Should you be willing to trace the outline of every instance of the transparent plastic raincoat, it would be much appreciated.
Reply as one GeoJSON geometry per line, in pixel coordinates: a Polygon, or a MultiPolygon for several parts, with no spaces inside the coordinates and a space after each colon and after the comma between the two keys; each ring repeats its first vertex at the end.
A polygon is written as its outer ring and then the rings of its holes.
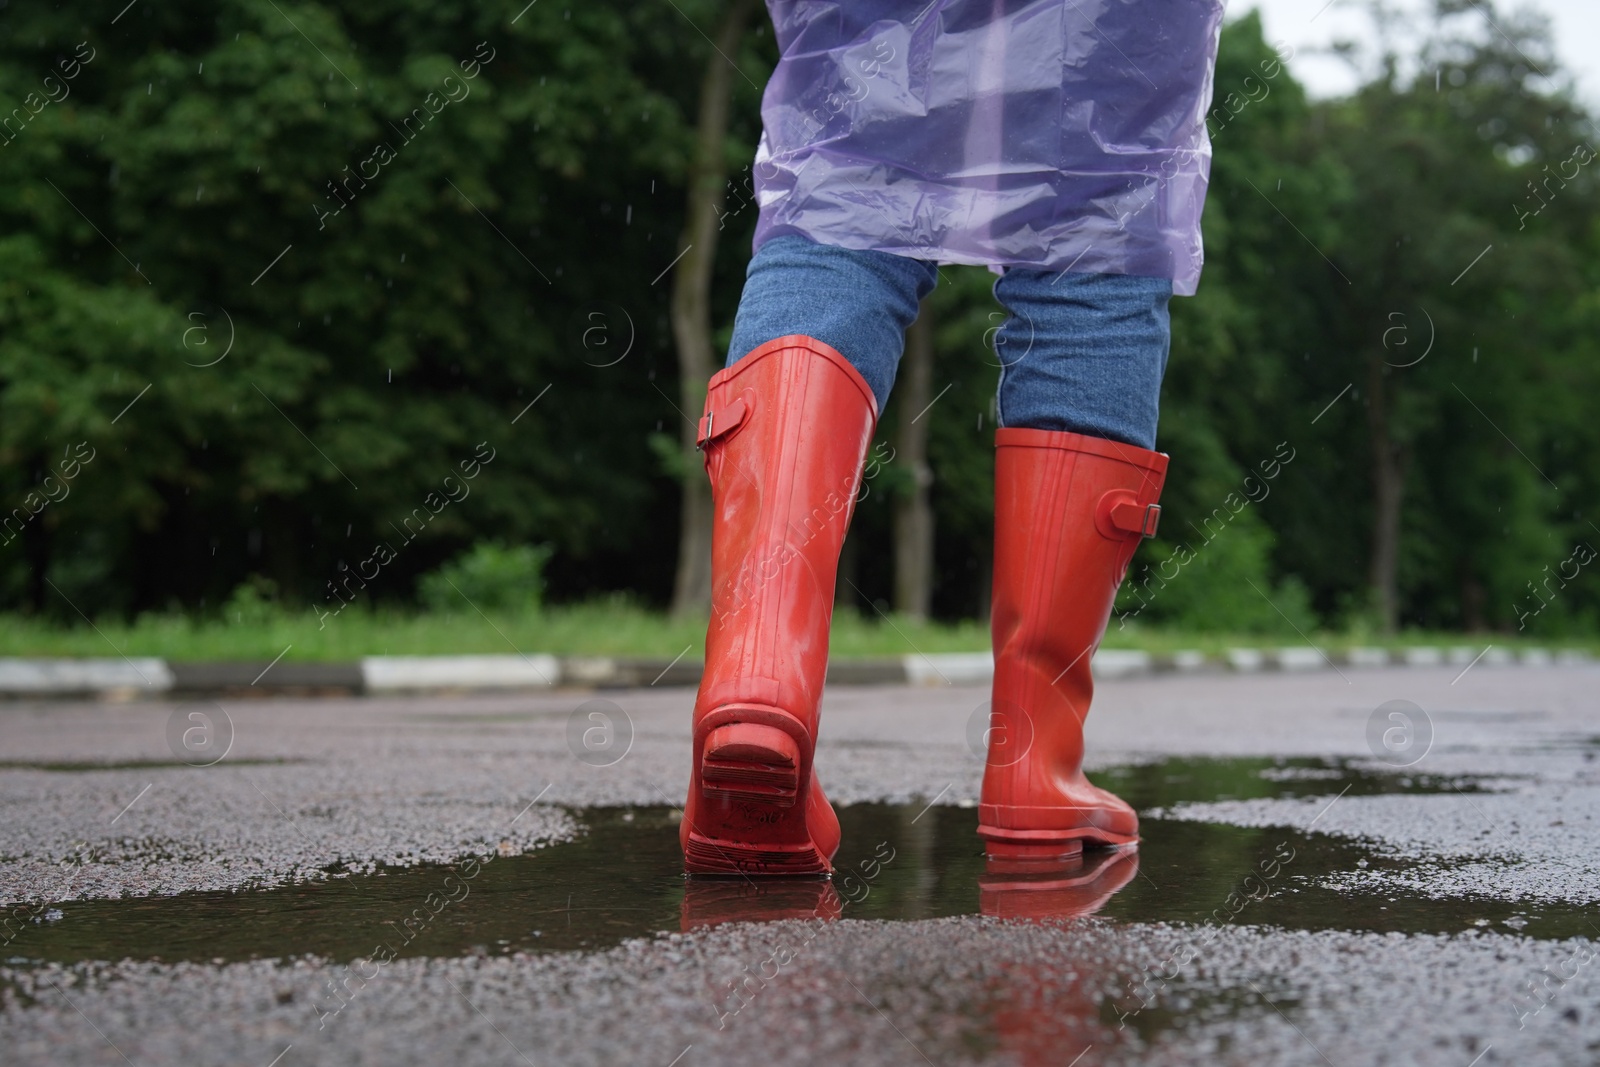
{"type": "Polygon", "coordinates": [[[1181,296],[1194,293],[1203,258],[1199,226],[1211,161],[1206,125],[1223,0],[767,0],[782,55],[762,98],[763,132],[753,171],[760,216],[754,245],[781,234],[798,234],[822,243],[953,263],[1163,276],[1181,296]]]}

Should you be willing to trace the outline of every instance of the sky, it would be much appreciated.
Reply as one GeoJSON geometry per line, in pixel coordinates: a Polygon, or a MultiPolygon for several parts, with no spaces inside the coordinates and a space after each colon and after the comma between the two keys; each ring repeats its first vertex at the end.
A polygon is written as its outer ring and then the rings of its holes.
{"type": "MultiPolygon", "coordinates": [[[[1354,88],[1357,76],[1342,59],[1314,54],[1317,48],[1340,36],[1368,42],[1374,39],[1371,23],[1355,0],[1234,0],[1227,0],[1227,17],[1238,17],[1253,8],[1260,9],[1267,41],[1287,44],[1296,49],[1289,68],[1314,96],[1338,95],[1354,88]]],[[[1543,13],[1552,20],[1558,54],[1569,71],[1577,76],[1579,96],[1592,110],[1600,110],[1600,0],[1496,0],[1496,10],[1502,15],[1528,7],[1543,13]]],[[[1431,8],[1431,0],[1396,0],[1397,6],[1420,13],[1431,8]]]]}

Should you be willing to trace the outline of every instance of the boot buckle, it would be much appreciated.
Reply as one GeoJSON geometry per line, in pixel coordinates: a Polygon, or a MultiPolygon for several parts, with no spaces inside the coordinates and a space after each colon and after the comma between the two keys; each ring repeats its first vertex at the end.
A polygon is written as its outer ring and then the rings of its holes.
{"type": "Polygon", "coordinates": [[[1152,503],[1146,507],[1142,519],[1140,532],[1141,538],[1146,539],[1155,537],[1159,523],[1161,508],[1159,504],[1152,503]]]}
{"type": "Polygon", "coordinates": [[[1143,538],[1154,538],[1158,526],[1161,509],[1158,503],[1140,504],[1135,493],[1128,490],[1112,490],[1103,495],[1096,509],[1095,524],[1098,531],[1108,539],[1118,539],[1133,535],[1143,538]]]}
{"type": "Polygon", "coordinates": [[[749,412],[750,406],[745,397],[741,396],[725,406],[707,412],[700,422],[697,434],[696,449],[702,452],[719,436],[729,433],[743,423],[749,412]],[[723,416],[720,422],[720,429],[713,429],[719,414],[723,416]]]}

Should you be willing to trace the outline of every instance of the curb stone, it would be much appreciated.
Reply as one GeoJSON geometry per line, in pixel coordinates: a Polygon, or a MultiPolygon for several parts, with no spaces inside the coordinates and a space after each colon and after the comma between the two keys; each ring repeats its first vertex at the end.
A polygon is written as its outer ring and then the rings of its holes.
{"type": "Polygon", "coordinates": [[[165,692],[173,687],[174,677],[166,662],[159,658],[109,659],[22,659],[0,658],[0,694],[8,696],[72,696],[90,693],[165,692]]]}
{"type": "MultiPolygon", "coordinates": [[[[690,658],[569,657],[531,655],[374,656],[351,662],[169,662],[160,658],[102,659],[0,658],[0,699],[95,696],[115,700],[165,697],[383,694],[539,691],[560,688],[690,687],[698,684],[704,665],[690,658]]],[[[1157,654],[1136,650],[1101,649],[1091,659],[1092,674],[1099,680],[1202,671],[1299,673],[1340,668],[1521,667],[1584,666],[1596,663],[1590,654],[1576,650],[1420,647],[1393,650],[1357,647],[1342,653],[1324,653],[1311,645],[1276,649],[1232,648],[1218,658],[1193,649],[1157,654]]],[[[980,652],[832,660],[826,682],[835,685],[987,685],[993,676],[992,654],[980,652]]]]}
{"type": "Polygon", "coordinates": [[[291,662],[175,662],[167,663],[171,678],[170,689],[179,693],[238,695],[268,683],[277,692],[337,693],[359,690],[363,683],[361,667],[355,663],[291,662]]]}
{"type": "Polygon", "coordinates": [[[556,657],[542,654],[526,656],[385,656],[365,657],[359,662],[355,688],[370,693],[424,692],[445,689],[503,690],[552,688],[562,679],[562,664],[556,657]]]}

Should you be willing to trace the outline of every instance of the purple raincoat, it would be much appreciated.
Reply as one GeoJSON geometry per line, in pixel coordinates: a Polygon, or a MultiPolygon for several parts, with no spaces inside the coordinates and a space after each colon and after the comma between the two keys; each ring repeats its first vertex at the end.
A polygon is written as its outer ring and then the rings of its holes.
{"type": "Polygon", "coordinates": [[[1172,279],[1176,294],[1193,295],[1202,266],[1200,220],[1211,160],[1206,125],[1223,0],[767,0],[782,53],[761,104],[764,129],[753,170],[760,215],[754,245],[783,234],[799,234],[821,243],[953,263],[1160,276],[1172,279]]]}

